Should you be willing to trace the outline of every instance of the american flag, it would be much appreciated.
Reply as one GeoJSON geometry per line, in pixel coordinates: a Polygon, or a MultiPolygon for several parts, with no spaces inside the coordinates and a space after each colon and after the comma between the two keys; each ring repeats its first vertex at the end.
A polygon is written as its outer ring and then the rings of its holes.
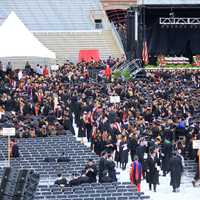
{"type": "Polygon", "coordinates": [[[144,64],[148,64],[149,62],[148,52],[147,41],[145,40],[143,44],[142,58],[142,59],[144,63],[144,64]]]}

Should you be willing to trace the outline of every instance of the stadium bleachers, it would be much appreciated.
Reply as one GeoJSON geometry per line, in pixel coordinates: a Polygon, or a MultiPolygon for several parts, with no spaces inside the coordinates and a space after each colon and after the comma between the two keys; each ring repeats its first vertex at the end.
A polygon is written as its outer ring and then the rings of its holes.
{"type": "MultiPolygon", "coordinates": [[[[86,147],[82,144],[76,141],[75,137],[70,134],[70,135],[61,136],[57,137],[39,138],[33,139],[20,139],[18,142],[21,157],[16,159],[11,160],[11,166],[15,168],[33,169],[40,174],[41,179],[56,178],[58,173],[62,173],[66,176],[70,176],[75,173],[75,174],[79,174],[83,170],[86,163],[89,158],[93,158],[94,160],[98,161],[99,158],[86,147]],[[49,157],[58,158],[64,151],[65,156],[70,158],[70,162],[65,163],[51,162],[44,162],[44,158],[49,157]]],[[[1,148],[0,151],[0,160],[2,161],[6,159],[7,153],[7,147],[6,140],[2,139],[0,141],[1,148]]],[[[2,175],[2,168],[1,173],[2,175]]]]}
{"type": "Polygon", "coordinates": [[[129,7],[137,4],[137,0],[101,0],[102,3],[104,8],[104,9],[108,10],[106,9],[125,9],[129,8],[129,7]]]}
{"type": "MultiPolygon", "coordinates": [[[[62,173],[64,176],[69,177],[73,174],[80,174],[85,165],[86,161],[90,158],[94,159],[98,165],[99,157],[93,153],[84,145],[78,142],[74,136],[70,134],[63,136],[57,136],[44,138],[28,139],[19,139],[18,143],[20,151],[20,158],[14,159],[11,162],[11,167],[19,169],[32,169],[36,172],[40,174],[41,180],[46,180],[46,182],[39,181],[40,183],[35,196],[35,200],[41,200],[45,199],[52,200],[79,200],[120,200],[124,200],[133,199],[137,200],[144,199],[148,199],[151,198],[143,193],[137,193],[137,188],[129,183],[121,183],[117,182],[100,184],[101,183],[85,184],[80,185],[82,186],[68,187],[62,189],[56,185],[53,185],[53,181],[54,182],[58,173],[62,173]],[[56,162],[44,162],[44,158],[48,157],[55,158],[59,157],[64,151],[66,157],[70,158],[69,162],[60,163],[56,162]]],[[[1,147],[0,152],[0,161],[5,160],[7,155],[7,145],[5,139],[1,138],[0,143],[1,147]]],[[[0,177],[2,177],[4,167],[0,166],[0,177]]]]}
{"type": "Polygon", "coordinates": [[[76,186],[72,188],[71,187],[62,189],[59,187],[54,185],[54,186],[47,187],[49,186],[39,186],[35,197],[36,200],[41,200],[45,199],[45,197],[49,200],[102,200],[136,200],[149,199],[150,197],[143,194],[145,193],[137,193],[136,191],[136,187],[127,183],[119,183],[115,182],[117,183],[109,183],[101,184],[97,183],[89,184],[83,184],[80,186],[76,186]]]}
{"type": "Polygon", "coordinates": [[[106,30],[108,31],[90,32],[59,32],[61,33],[53,32],[35,32],[35,36],[45,45],[50,49],[55,52],[56,52],[57,60],[61,63],[63,63],[66,58],[67,58],[77,63],[78,59],[79,50],[86,49],[98,49],[100,53],[102,59],[106,59],[111,55],[114,57],[120,57],[123,53],[121,49],[119,48],[117,43],[115,39],[112,34],[112,30],[106,30]]]}
{"type": "Polygon", "coordinates": [[[49,31],[49,30],[53,31],[76,30],[91,30],[95,29],[94,24],[89,18],[90,11],[97,10],[101,9],[99,0],[41,0],[1,0],[0,5],[1,19],[6,18],[12,10],[17,14],[17,15],[25,24],[29,30],[34,31],[49,31]]]}
{"type": "MultiPolygon", "coordinates": [[[[0,3],[0,24],[5,20],[11,11],[14,11],[21,20],[33,34],[35,34],[40,41],[42,43],[49,49],[56,53],[57,59],[57,63],[62,64],[67,58],[74,62],[78,61],[79,50],[98,49],[102,59],[106,59],[110,56],[115,57],[120,57],[124,54],[124,50],[120,46],[116,37],[112,31],[112,28],[102,7],[100,0],[24,0],[2,0],[0,3]],[[102,28],[97,30],[95,26],[95,19],[102,19],[102,28]]],[[[25,63],[22,61],[28,59],[13,58],[11,61],[16,68],[23,68],[25,63]]],[[[29,58],[30,63],[33,65],[39,63],[43,65],[47,61],[36,58],[29,58]]],[[[47,64],[51,65],[56,63],[49,60],[47,64]]],[[[7,58],[2,61],[7,64],[7,58]]]]}

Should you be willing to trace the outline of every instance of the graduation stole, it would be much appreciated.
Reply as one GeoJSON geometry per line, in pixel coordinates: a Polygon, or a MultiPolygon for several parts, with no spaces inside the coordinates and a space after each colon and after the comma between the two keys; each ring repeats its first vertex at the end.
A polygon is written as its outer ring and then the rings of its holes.
{"type": "Polygon", "coordinates": [[[135,179],[138,180],[141,173],[141,166],[139,162],[137,160],[136,162],[135,160],[134,165],[135,179]]]}

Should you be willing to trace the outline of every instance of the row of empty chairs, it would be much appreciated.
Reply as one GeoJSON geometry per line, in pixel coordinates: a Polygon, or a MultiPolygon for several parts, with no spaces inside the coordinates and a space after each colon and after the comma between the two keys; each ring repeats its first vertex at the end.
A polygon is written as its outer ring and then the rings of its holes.
{"type": "MultiPolygon", "coordinates": [[[[34,169],[38,173],[40,174],[41,180],[47,179],[51,179],[51,184],[52,184],[56,177],[57,173],[62,172],[64,176],[70,176],[73,174],[80,174],[81,170],[83,169],[87,159],[92,158],[98,163],[99,158],[95,154],[91,152],[89,148],[78,142],[74,136],[70,134],[67,135],[50,137],[45,138],[25,139],[19,139],[18,143],[20,150],[21,157],[11,160],[11,166],[14,168],[34,169]],[[60,156],[64,151],[65,156],[69,157],[72,161],[66,163],[44,162],[44,157],[56,157],[60,156]]],[[[88,184],[84,184],[80,186],[71,187],[62,189],[56,185],[39,185],[36,195],[35,199],[38,200],[97,200],[127,200],[132,199],[136,200],[145,199],[149,199],[150,197],[145,195],[142,193],[137,193],[135,186],[128,183],[121,183],[115,182],[113,183],[106,183],[102,184],[98,183],[88,184]]],[[[7,155],[7,142],[5,138],[0,138],[0,162],[2,162],[6,159],[7,155]]],[[[196,168],[196,165],[194,161],[186,160],[186,167],[187,171],[191,169],[193,173],[196,168]]],[[[3,165],[0,164],[0,178],[2,177],[3,165]]]]}
{"type": "Polygon", "coordinates": [[[151,198],[143,193],[137,193],[136,189],[137,188],[129,183],[119,183],[115,182],[117,183],[109,183],[101,184],[97,183],[91,184],[83,184],[80,186],[76,186],[72,188],[70,187],[65,188],[61,188],[57,186],[54,185],[49,187],[47,186],[39,186],[35,197],[36,200],[42,200],[46,198],[46,199],[51,200],[83,200],[127,200],[131,199],[136,200],[147,199],[151,198]]]}
{"type": "MultiPolygon", "coordinates": [[[[35,197],[36,200],[97,200],[126,200],[133,199],[137,200],[150,198],[142,193],[137,193],[136,187],[128,183],[121,183],[117,182],[100,184],[101,183],[83,184],[79,186],[62,188],[53,184],[56,178],[58,173],[62,173],[65,176],[69,178],[76,174],[80,175],[88,159],[94,159],[98,166],[99,157],[92,152],[84,145],[77,141],[75,137],[71,134],[65,134],[67,135],[31,139],[33,138],[22,139],[18,139],[18,143],[20,151],[20,157],[11,160],[11,167],[19,169],[32,169],[36,172],[40,174],[40,183],[37,190],[35,197]],[[45,162],[43,158],[48,157],[55,158],[60,157],[62,153],[71,160],[70,161],[61,163],[55,162],[45,162]]],[[[0,161],[2,163],[7,156],[7,146],[6,139],[0,137],[0,147],[1,145],[0,154],[1,156],[0,161]]],[[[0,177],[2,177],[3,165],[0,165],[0,177]]]]}
{"type": "MultiPolygon", "coordinates": [[[[11,166],[18,168],[27,168],[32,169],[40,173],[41,177],[46,177],[44,178],[52,177],[56,177],[58,173],[62,173],[66,176],[70,176],[75,173],[76,174],[80,174],[86,164],[87,160],[91,158],[98,162],[99,158],[93,153],[85,146],[76,141],[75,137],[70,134],[70,135],[50,137],[46,138],[26,139],[19,139],[18,144],[20,151],[20,157],[15,159],[11,159],[11,166]],[[55,158],[61,156],[64,152],[64,156],[69,158],[70,162],[59,163],[57,162],[45,162],[44,159],[48,157],[55,158]]],[[[1,147],[0,152],[0,160],[2,161],[7,158],[7,144],[5,139],[1,139],[0,142],[1,147]]]]}

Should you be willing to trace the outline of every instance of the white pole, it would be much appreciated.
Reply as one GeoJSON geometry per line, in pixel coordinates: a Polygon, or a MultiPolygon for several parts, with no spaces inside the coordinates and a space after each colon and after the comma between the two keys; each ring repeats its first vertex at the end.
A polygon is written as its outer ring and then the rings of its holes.
{"type": "Polygon", "coordinates": [[[11,152],[10,149],[11,151],[10,146],[10,136],[8,136],[8,167],[10,167],[10,158],[11,154],[10,156],[11,152]]]}
{"type": "Polygon", "coordinates": [[[138,12],[136,8],[135,11],[135,41],[138,41],[138,12]]]}

